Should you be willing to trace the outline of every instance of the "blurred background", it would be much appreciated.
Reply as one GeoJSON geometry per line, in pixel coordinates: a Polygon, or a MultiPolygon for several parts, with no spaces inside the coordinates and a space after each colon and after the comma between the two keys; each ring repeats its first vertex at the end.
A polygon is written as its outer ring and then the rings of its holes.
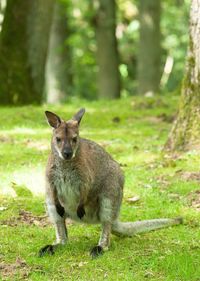
{"type": "Polygon", "coordinates": [[[156,0],[119,0],[115,1],[97,0],[90,1],[68,0],[34,0],[30,1],[24,0],[0,0],[0,104],[16,105],[49,103],[54,104],[62,103],[75,98],[83,98],[88,100],[103,99],[111,99],[130,96],[141,95],[152,96],[156,94],[179,93],[181,81],[183,76],[188,37],[189,15],[189,0],[170,0],[166,1],[156,0]]]}

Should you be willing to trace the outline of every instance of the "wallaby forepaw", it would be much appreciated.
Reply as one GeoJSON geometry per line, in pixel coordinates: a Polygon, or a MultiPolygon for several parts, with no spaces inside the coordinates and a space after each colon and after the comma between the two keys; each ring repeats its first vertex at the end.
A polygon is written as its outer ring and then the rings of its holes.
{"type": "Polygon", "coordinates": [[[79,205],[77,209],[77,215],[81,220],[83,216],[84,218],[85,213],[86,215],[84,207],[85,206],[79,205]]]}
{"type": "Polygon", "coordinates": [[[93,259],[98,257],[103,254],[103,248],[100,246],[95,246],[95,248],[94,246],[90,252],[90,254],[93,259]]]}
{"type": "Polygon", "coordinates": [[[53,255],[54,253],[54,246],[52,245],[47,245],[45,246],[39,250],[39,257],[41,257],[45,255],[46,254],[53,255]]]}

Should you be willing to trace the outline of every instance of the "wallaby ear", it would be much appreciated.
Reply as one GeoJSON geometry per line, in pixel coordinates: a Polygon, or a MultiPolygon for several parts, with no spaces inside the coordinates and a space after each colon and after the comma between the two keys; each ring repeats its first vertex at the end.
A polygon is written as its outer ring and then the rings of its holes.
{"type": "Polygon", "coordinates": [[[58,116],[54,113],[49,111],[45,111],[45,114],[49,125],[54,128],[58,128],[61,123],[61,120],[59,116],[58,116]]]}
{"type": "Polygon", "coordinates": [[[78,122],[78,124],[79,124],[85,112],[85,108],[81,108],[73,117],[72,120],[74,120],[78,122]]]}

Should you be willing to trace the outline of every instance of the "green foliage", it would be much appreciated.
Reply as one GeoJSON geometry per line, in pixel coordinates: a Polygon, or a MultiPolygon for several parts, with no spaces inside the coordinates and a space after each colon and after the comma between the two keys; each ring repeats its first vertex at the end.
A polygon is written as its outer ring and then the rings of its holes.
{"type": "Polygon", "coordinates": [[[0,133],[0,155],[1,159],[0,172],[0,191],[5,194],[0,197],[0,207],[4,207],[0,212],[0,236],[1,270],[2,278],[9,280],[19,280],[23,279],[34,280],[129,280],[143,281],[147,279],[152,280],[197,281],[200,275],[199,268],[199,229],[200,221],[198,205],[199,179],[198,173],[200,162],[199,152],[191,151],[185,154],[167,155],[161,151],[169,131],[178,99],[174,96],[169,95],[158,99],[154,98],[129,98],[108,102],[87,102],[83,100],[76,100],[64,106],[49,106],[47,110],[52,110],[64,118],[70,118],[78,108],[85,106],[87,110],[81,125],[81,135],[98,142],[121,164],[126,176],[126,182],[124,192],[124,200],[121,211],[121,220],[126,221],[140,220],[161,217],[175,217],[180,215],[184,217],[184,225],[169,228],[124,239],[112,236],[110,251],[106,252],[102,257],[96,260],[91,260],[88,253],[91,248],[99,240],[100,226],[91,225],[73,224],[69,225],[69,243],[64,247],[59,249],[54,256],[39,258],[37,254],[39,249],[47,243],[52,243],[55,237],[53,227],[43,217],[45,213],[43,196],[44,186],[42,179],[45,165],[50,147],[51,130],[45,121],[44,112],[47,106],[39,107],[31,107],[1,108],[0,133]],[[40,196],[27,197],[23,195],[12,198],[7,193],[12,194],[12,181],[19,186],[24,186],[40,196]],[[141,200],[130,206],[125,200],[135,195],[139,195],[141,200]]]}
{"type": "Polygon", "coordinates": [[[165,89],[167,91],[172,91],[176,89],[180,84],[183,78],[184,71],[185,67],[185,60],[187,48],[189,40],[189,11],[190,1],[186,0],[187,1],[182,1],[175,3],[175,1],[163,1],[163,14],[161,22],[161,28],[163,36],[162,44],[165,55],[164,54],[165,59],[167,55],[172,56],[174,60],[174,64],[173,69],[168,82],[165,89]]]}
{"type": "Polygon", "coordinates": [[[72,67],[74,88],[73,91],[73,96],[85,98],[92,100],[97,98],[96,92],[97,92],[95,80],[96,80],[96,61],[95,54],[96,48],[94,27],[92,22],[93,18],[95,12],[92,5],[86,1],[87,2],[74,1],[73,4],[68,1],[62,1],[66,3],[67,9],[66,13],[69,21],[69,25],[71,29],[71,33],[66,39],[68,43],[71,46],[73,55],[72,59],[73,63],[72,67]]]}
{"type": "MultiPolygon", "coordinates": [[[[190,1],[162,1],[161,26],[161,31],[162,39],[161,37],[162,51],[162,73],[168,55],[173,58],[174,62],[173,68],[171,73],[169,79],[162,89],[165,92],[174,91],[179,88],[183,77],[186,52],[189,36],[188,37],[189,21],[189,9],[190,1]]],[[[119,35],[119,48],[121,56],[121,62],[123,66],[121,73],[123,84],[123,90],[125,95],[135,95],[137,87],[137,59],[139,35],[139,26],[138,1],[129,1],[131,0],[122,1],[118,0],[118,28],[123,33],[119,35]],[[126,76],[126,72],[122,73],[125,65],[128,72],[126,76]]]]}

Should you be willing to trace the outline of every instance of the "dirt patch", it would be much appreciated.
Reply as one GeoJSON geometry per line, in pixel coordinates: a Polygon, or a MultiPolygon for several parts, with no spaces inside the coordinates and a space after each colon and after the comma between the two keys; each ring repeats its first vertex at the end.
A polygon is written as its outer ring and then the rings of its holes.
{"type": "Polygon", "coordinates": [[[145,117],[144,120],[149,122],[153,124],[157,124],[163,121],[162,120],[162,119],[158,117],[154,116],[147,116],[149,117],[145,117]]]}
{"type": "Polygon", "coordinates": [[[188,199],[189,205],[190,206],[196,210],[196,211],[200,212],[200,190],[197,190],[192,192],[188,195],[188,199]]]}
{"type": "Polygon", "coordinates": [[[2,280],[6,280],[9,278],[13,278],[9,280],[14,280],[16,274],[18,274],[20,275],[20,279],[25,280],[27,279],[30,273],[30,268],[26,263],[25,261],[18,257],[14,263],[8,264],[7,264],[3,262],[0,263],[0,268],[2,280]]]}
{"type": "Polygon", "coordinates": [[[153,124],[157,124],[161,122],[170,123],[172,123],[174,121],[175,117],[174,115],[167,115],[165,113],[155,116],[149,116],[144,118],[144,120],[146,120],[152,123],[153,124]]]}
{"type": "Polygon", "coordinates": [[[19,213],[18,217],[12,217],[8,220],[1,221],[0,223],[1,225],[16,226],[20,224],[34,225],[42,227],[45,227],[49,225],[50,224],[48,219],[47,215],[43,216],[36,216],[31,213],[31,212],[23,210],[20,210],[19,213]]]}
{"type": "Polygon", "coordinates": [[[48,144],[45,142],[33,140],[27,139],[29,140],[27,140],[23,143],[29,148],[37,149],[37,150],[41,151],[45,151],[49,149],[49,144],[48,144]]]}
{"type": "Polygon", "coordinates": [[[31,272],[36,271],[43,272],[43,270],[42,266],[37,265],[31,266],[28,265],[25,260],[24,260],[19,257],[17,257],[15,262],[10,264],[3,262],[5,261],[1,262],[0,263],[1,280],[31,280],[29,279],[31,272]]]}
{"type": "Polygon", "coordinates": [[[5,143],[14,144],[15,142],[13,138],[7,136],[1,135],[0,136],[0,143],[5,143]]]}
{"type": "Polygon", "coordinates": [[[161,99],[157,97],[144,97],[142,101],[137,101],[139,102],[132,101],[131,106],[132,104],[133,109],[142,110],[156,108],[160,107],[167,108],[170,106],[161,99]]]}
{"type": "Polygon", "coordinates": [[[157,184],[159,184],[159,187],[162,188],[167,188],[169,185],[170,184],[169,177],[167,177],[164,175],[159,175],[161,176],[157,176],[156,179],[157,184]]]}
{"type": "MultiPolygon", "coordinates": [[[[31,225],[35,225],[41,227],[46,227],[50,225],[51,224],[47,215],[42,216],[38,216],[34,215],[30,212],[25,210],[20,210],[18,216],[16,217],[11,217],[10,219],[6,220],[0,221],[0,225],[15,227],[19,225],[20,224],[31,225]]],[[[65,221],[66,225],[70,225],[73,224],[72,220],[68,218],[65,221]]]]}
{"type": "Polygon", "coordinates": [[[195,172],[181,171],[178,173],[180,178],[186,181],[196,181],[200,182],[200,172],[195,172]]]}

